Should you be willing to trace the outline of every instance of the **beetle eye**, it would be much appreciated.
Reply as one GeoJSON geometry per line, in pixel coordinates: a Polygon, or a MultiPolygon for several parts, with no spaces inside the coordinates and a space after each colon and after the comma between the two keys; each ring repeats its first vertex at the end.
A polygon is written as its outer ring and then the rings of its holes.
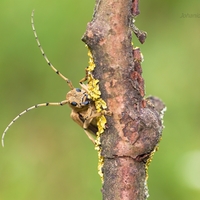
{"type": "Polygon", "coordinates": [[[81,92],[81,89],[77,88],[76,89],[77,92],[81,92]]]}
{"type": "Polygon", "coordinates": [[[90,102],[91,101],[86,101],[81,104],[85,105],[88,105],[90,102]]]}
{"type": "Polygon", "coordinates": [[[74,102],[71,102],[72,107],[73,106],[76,106],[77,104],[77,103],[73,101],[74,102]]]}

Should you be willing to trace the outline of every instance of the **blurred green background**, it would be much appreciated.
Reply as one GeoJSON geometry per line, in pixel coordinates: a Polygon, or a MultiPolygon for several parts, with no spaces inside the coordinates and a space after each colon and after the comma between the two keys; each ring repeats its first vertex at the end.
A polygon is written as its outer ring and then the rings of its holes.
{"type": "MultiPolygon", "coordinates": [[[[134,36],[133,42],[140,47],[145,59],[143,63],[143,74],[146,84],[146,94],[158,96],[165,102],[168,108],[164,120],[165,127],[159,151],[155,155],[149,169],[149,177],[148,184],[150,192],[149,200],[200,200],[200,122],[199,118],[200,110],[200,70],[199,66],[200,58],[200,1],[168,1],[153,0],[149,1],[141,1],[140,8],[141,14],[136,20],[136,24],[139,28],[148,32],[148,37],[144,45],[140,45],[134,36]],[[198,14],[198,16],[181,18],[182,13],[187,14],[198,14]]],[[[35,8],[35,26],[41,43],[48,57],[55,67],[72,80],[74,84],[78,86],[78,82],[85,74],[84,69],[88,64],[87,50],[80,39],[86,29],[86,25],[91,19],[95,2],[87,0],[76,2],[72,0],[65,1],[15,0],[1,0],[0,5],[0,96],[0,127],[1,133],[15,116],[25,109],[37,103],[61,101],[65,99],[68,87],[61,78],[55,75],[45,62],[36,44],[31,27],[30,18],[31,12],[35,8]]],[[[53,200],[57,199],[84,200],[101,199],[101,183],[97,171],[97,153],[83,132],[70,118],[70,108],[66,107],[52,107],[35,109],[18,120],[8,131],[5,140],[5,148],[0,148],[0,200],[53,200]]]]}

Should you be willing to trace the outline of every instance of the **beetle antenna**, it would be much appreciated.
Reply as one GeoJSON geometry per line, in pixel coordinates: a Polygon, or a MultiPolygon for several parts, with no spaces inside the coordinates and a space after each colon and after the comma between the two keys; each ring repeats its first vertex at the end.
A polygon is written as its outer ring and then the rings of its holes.
{"type": "Polygon", "coordinates": [[[58,71],[51,63],[45,54],[43,49],[38,38],[34,24],[34,11],[33,9],[31,16],[31,23],[33,32],[38,46],[40,50],[48,65],[52,68],[54,72],[60,76],[60,77],[66,81],[70,88],[70,89],[74,89],[73,85],[72,85],[71,81],[58,71]]]}
{"type": "Polygon", "coordinates": [[[15,117],[9,124],[4,131],[2,135],[2,139],[1,140],[3,148],[4,146],[4,138],[6,134],[6,133],[8,130],[13,124],[13,123],[23,115],[29,111],[36,108],[40,107],[49,106],[62,106],[68,103],[68,101],[67,100],[63,100],[65,101],[57,102],[45,103],[37,104],[33,106],[28,108],[15,117]]]}

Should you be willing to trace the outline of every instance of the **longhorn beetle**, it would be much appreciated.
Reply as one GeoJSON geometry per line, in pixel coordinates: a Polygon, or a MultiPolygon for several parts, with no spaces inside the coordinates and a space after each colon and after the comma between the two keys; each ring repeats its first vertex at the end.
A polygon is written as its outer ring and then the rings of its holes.
{"type": "Polygon", "coordinates": [[[110,115],[110,112],[104,110],[100,112],[97,112],[94,102],[88,96],[88,92],[87,85],[83,84],[83,81],[87,80],[87,74],[86,72],[86,77],[81,80],[79,84],[80,84],[81,88],[74,88],[70,80],[60,73],[51,63],[45,54],[39,40],[35,29],[34,22],[33,17],[34,19],[34,11],[33,9],[31,16],[31,23],[33,32],[38,46],[40,50],[48,65],[52,68],[54,72],[60,76],[64,81],[66,81],[70,89],[66,96],[66,99],[60,102],[53,102],[37,104],[33,106],[28,108],[15,117],[6,128],[3,133],[2,138],[2,146],[4,146],[4,138],[6,133],[13,123],[21,116],[31,110],[39,107],[46,106],[62,106],[66,104],[68,104],[72,110],[71,113],[70,117],[78,124],[82,127],[90,140],[94,143],[96,142],[92,136],[92,135],[95,136],[97,131],[98,131],[97,124],[97,118],[104,114],[110,115]]]}

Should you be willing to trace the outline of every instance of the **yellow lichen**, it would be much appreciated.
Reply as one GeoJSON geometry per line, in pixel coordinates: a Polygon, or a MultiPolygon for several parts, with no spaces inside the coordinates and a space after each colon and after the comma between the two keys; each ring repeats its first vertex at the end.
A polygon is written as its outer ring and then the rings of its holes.
{"type": "Polygon", "coordinates": [[[100,116],[97,123],[98,129],[99,127],[98,131],[100,134],[104,132],[106,121],[106,119],[104,115],[100,116]]]}
{"type": "Polygon", "coordinates": [[[158,144],[150,154],[150,155],[145,165],[146,177],[145,176],[147,182],[148,176],[148,168],[150,164],[153,159],[153,157],[156,151],[158,151],[159,147],[159,142],[160,142],[162,138],[162,136],[159,140],[158,144]]]}
{"type": "MultiPolygon", "coordinates": [[[[101,93],[99,89],[99,80],[93,78],[92,71],[93,71],[95,67],[95,63],[94,63],[91,51],[89,49],[88,53],[89,59],[89,65],[86,70],[87,70],[88,92],[89,98],[91,98],[95,103],[95,105],[97,112],[101,112],[105,109],[107,108],[106,103],[100,96],[101,96],[101,93]]],[[[98,117],[97,122],[98,131],[96,134],[97,136],[95,142],[95,150],[97,150],[98,154],[98,174],[99,174],[102,181],[103,183],[103,175],[102,168],[104,163],[104,159],[102,155],[101,154],[101,148],[100,135],[104,132],[106,121],[106,119],[104,115],[100,115],[102,116],[98,117]]]]}
{"type": "Polygon", "coordinates": [[[95,66],[92,55],[90,49],[88,52],[89,60],[88,72],[89,71],[93,71],[95,67],[95,66]]]}

